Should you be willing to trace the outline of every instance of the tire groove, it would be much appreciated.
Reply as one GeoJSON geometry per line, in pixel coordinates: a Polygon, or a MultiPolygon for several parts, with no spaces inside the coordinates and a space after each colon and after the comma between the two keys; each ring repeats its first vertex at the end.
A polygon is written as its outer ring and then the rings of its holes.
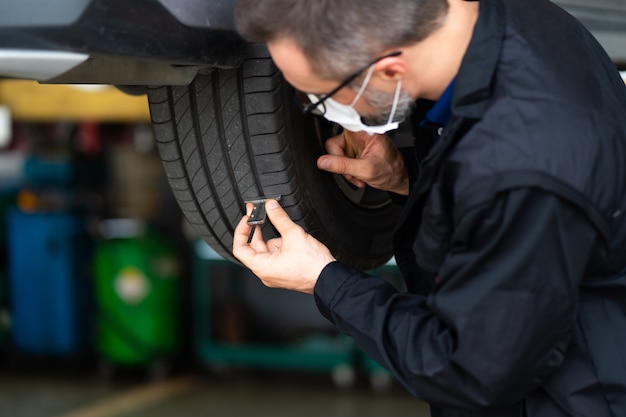
{"type": "MultiPolygon", "coordinates": [[[[196,134],[197,147],[200,152],[200,162],[203,170],[207,175],[207,185],[211,191],[215,204],[215,208],[219,211],[219,218],[226,226],[226,228],[234,233],[234,228],[230,223],[229,218],[223,209],[221,203],[217,197],[218,196],[217,189],[213,180],[213,175],[210,175],[211,170],[207,162],[207,154],[203,139],[202,132],[199,120],[194,120],[194,130],[196,134]]],[[[215,112],[214,114],[218,114],[221,110],[219,96],[219,84],[218,75],[220,71],[216,71],[211,74],[213,81],[213,101],[215,112]]],[[[191,105],[195,111],[198,108],[197,97],[195,87],[195,83],[192,83],[189,88],[191,105]]],[[[223,143],[223,131],[219,130],[220,123],[217,119],[218,131],[219,129],[218,141],[223,143]]],[[[230,254],[232,249],[226,247],[221,238],[218,243],[230,254]]],[[[193,113],[198,115],[198,112],[193,113]]]]}
{"type": "MultiPolygon", "coordinates": [[[[196,213],[202,220],[204,228],[209,235],[215,237],[217,234],[210,224],[209,220],[202,210],[197,198],[193,193],[193,187],[190,181],[189,174],[185,178],[185,182],[187,183],[194,205],[196,209],[196,213]]],[[[214,238],[210,240],[215,242],[216,245],[221,247],[224,253],[231,253],[230,248],[228,248],[219,240],[214,238]]],[[[182,156],[182,141],[177,141],[176,146],[178,154],[182,156]]],[[[172,120],[176,120],[175,110],[176,106],[172,104],[170,108],[172,120]]],[[[168,87],[168,97],[173,100],[173,87],[168,87]]],[[[188,173],[187,166],[183,166],[183,171],[188,173]]],[[[193,95],[189,95],[190,99],[190,105],[192,105],[192,99],[193,95]]],[[[205,158],[201,158],[202,162],[205,158]]],[[[190,87],[193,86],[193,82],[190,87]]]]}
{"type": "MultiPolygon", "coordinates": [[[[242,134],[244,141],[246,151],[244,156],[248,156],[250,167],[250,171],[253,178],[253,182],[256,186],[257,191],[264,194],[264,190],[261,179],[258,173],[258,169],[255,158],[255,154],[251,144],[252,140],[248,123],[248,118],[245,113],[245,102],[246,104],[244,84],[245,80],[242,69],[237,72],[242,75],[237,79],[238,85],[239,99],[241,103],[242,112],[241,113],[241,118],[242,134]],[[245,140],[245,138],[250,138],[249,140],[245,140]]],[[[240,204],[243,208],[244,203],[243,199],[243,195],[240,190],[239,196],[240,204]]],[[[252,185],[245,190],[246,191],[253,187],[252,185]]],[[[240,184],[239,180],[236,184],[240,184]]]]}

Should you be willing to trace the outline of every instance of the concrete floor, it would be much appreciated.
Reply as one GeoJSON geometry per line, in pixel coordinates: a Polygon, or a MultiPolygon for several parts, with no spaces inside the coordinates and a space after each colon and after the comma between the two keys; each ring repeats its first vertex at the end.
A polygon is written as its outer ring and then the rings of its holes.
{"type": "Polygon", "coordinates": [[[378,417],[383,416],[406,417],[429,417],[428,406],[413,398],[397,386],[385,392],[377,392],[368,387],[345,389],[336,388],[329,380],[319,376],[293,375],[232,376],[227,378],[221,378],[184,374],[157,381],[150,381],[144,377],[134,377],[107,381],[90,374],[67,375],[57,372],[3,372],[0,368],[0,415],[15,417],[196,417],[204,416],[221,417],[378,417]]]}

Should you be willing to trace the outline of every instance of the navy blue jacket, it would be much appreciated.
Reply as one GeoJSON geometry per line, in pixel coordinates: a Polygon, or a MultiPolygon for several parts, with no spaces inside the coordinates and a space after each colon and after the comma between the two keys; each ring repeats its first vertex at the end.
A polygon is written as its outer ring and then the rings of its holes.
{"type": "Polygon", "coordinates": [[[403,293],[381,280],[337,262],[325,267],[315,287],[315,298],[320,311],[341,330],[354,338],[361,349],[389,369],[412,394],[430,403],[433,416],[626,417],[626,88],[613,64],[592,36],[573,18],[547,0],[481,0],[479,19],[456,81],[452,104],[452,118],[424,160],[398,223],[394,253],[408,291],[403,293]]]}

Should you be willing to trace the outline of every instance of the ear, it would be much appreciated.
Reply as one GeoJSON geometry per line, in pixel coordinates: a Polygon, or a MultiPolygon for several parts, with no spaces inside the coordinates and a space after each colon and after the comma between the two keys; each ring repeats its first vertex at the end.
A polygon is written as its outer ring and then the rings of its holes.
{"type": "Polygon", "coordinates": [[[397,56],[389,57],[382,60],[375,65],[374,70],[375,75],[379,77],[383,78],[383,80],[392,80],[396,81],[405,78],[407,67],[406,63],[402,55],[397,56]]]}

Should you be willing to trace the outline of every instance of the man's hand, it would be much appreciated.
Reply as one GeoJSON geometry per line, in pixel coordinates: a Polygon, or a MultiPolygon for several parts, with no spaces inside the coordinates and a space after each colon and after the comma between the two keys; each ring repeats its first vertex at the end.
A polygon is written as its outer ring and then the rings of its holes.
{"type": "Polygon", "coordinates": [[[329,155],[324,155],[318,159],[318,167],[323,170],[342,175],[355,186],[361,188],[367,185],[381,190],[394,192],[403,195],[408,195],[409,189],[409,179],[402,156],[391,140],[387,135],[373,135],[363,132],[352,132],[344,130],[342,134],[327,140],[325,145],[329,155]]]}
{"type": "Polygon", "coordinates": [[[252,207],[250,203],[247,208],[247,215],[242,218],[235,231],[233,245],[233,254],[238,259],[254,273],[267,286],[273,288],[282,288],[312,294],[318,278],[324,267],[335,260],[328,249],[291,220],[276,200],[269,200],[266,204],[267,216],[282,237],[264,242],[261,229],[257,228],[250,244],[247,242],[251,227],[247,222],[252,207]]]}

